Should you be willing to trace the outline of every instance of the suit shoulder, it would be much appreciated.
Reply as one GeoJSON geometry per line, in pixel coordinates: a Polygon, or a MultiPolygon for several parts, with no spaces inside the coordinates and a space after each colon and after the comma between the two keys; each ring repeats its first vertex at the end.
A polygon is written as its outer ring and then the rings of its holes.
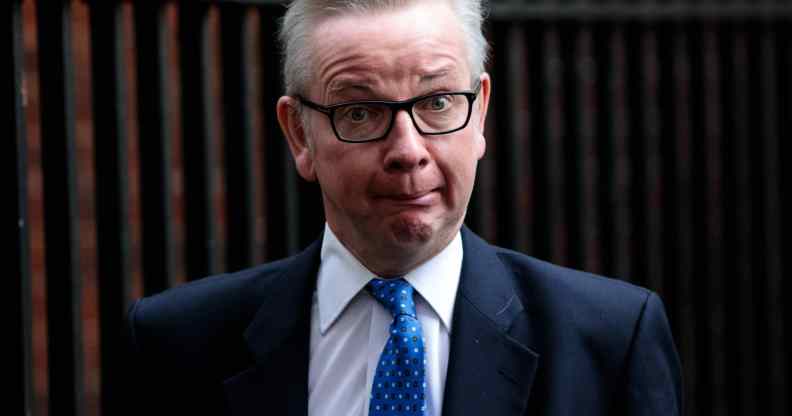
{"type": "Polygon", "coordinates": [[[254,314],[259,305],[258,300],[260,295],[266,292],[269,285],[291,263],[292,257],[231,273],[227,273],[210,276],[177,286],[151,296],[140,299],[130,308],[130,318],[139,329],[154,333],[169,333],[176,335],[185,328],[209,328],[213,326],[221,327],[237,321],[244,322],[254,314]]]}
{"type": "Polygon", "coordinates": [[[501,261],[510,269],[515,277],[515,283],[521,293],[523,302],[532,314],[541,316],[546,321],[573,331],[586,338],[614,345],[624,345],[629,342],[650,301],[654,299],[662,305],[658,296],[648,289],[623,281],[556,265],[511,250],[496,248],[501,261]]]}
{"type": "Polygon", "coordinates": [[[520,253],[512,250],[496,247],[499,258],[514,272],[520,282],[544,291],[559,292],[564,295],[571,296],[575,299],[588,298],[597,303],[613,303],[636,302],[640,304],[646,301],[652,292],[646,288],[621,280],[561,266],[520,253]]]}

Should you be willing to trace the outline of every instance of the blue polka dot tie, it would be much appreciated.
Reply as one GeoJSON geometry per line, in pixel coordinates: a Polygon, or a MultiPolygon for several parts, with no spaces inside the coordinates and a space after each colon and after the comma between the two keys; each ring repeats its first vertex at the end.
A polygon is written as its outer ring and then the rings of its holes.
{"type": "Polygon", "coordinates": [[[386,280],[374,279],[366,286],[371,294],[393,315],[394,319],[390,326],[389,338],[380,357],[373,380],[370,404],[369,416],[425,415],[425,364],[424,345],[420,322],[418,321],[413,296],[413,287],[403,279],[386,280]]]}

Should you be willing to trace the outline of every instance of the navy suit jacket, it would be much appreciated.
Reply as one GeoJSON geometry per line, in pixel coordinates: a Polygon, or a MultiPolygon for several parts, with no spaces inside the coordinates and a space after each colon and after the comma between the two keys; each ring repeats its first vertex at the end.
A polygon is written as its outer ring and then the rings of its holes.
{"type": "MultiPolygon", "coordinates": [[[[661,300],[653,292],[627,283],[555,266],[516,252],[490,245],[463,227],[464,260],[455,306],[443,410],[445,416],[468,415],[506,416],[531,415],[677,415],[682,412],[680,365],[661,300]]],[[[307,415],[310,311],[320,257],[320,239],[294,257],[235,273],[205,278],[135,302],[128,312],[129,353],[125,408],[130,414],[197,415],[307,415]]]]}

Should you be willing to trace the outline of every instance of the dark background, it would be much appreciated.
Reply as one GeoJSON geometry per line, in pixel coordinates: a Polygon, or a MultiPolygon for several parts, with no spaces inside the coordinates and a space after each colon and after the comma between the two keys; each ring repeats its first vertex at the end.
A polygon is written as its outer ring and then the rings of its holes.
{"type": "MultiPolygon", "coordinates": [[[[789,291],[790,251],[781,238],[790,233],[788,199],[792,85],[792,1],[534,1],[492,1],[487,36],[492,46],[493,96],[487,130],[488,145],[466,223],[490,241],[558,263],[631,281],[657,291],[664,299],[684,368],[687,413],[706,415],[789,414],[788,308],[781,296],[789,291]]],[[[12,250],[2,263],[11,264],[9,302],[12,348],[11,414],[113,415],[119,353],[117,331],[130,300],[189,280],[286,256],[315,239],[324,221],[317,187],[297,179],[274,117],[274,102],[281,93],[279,60],[273,34],[283,9],[279,1],[109,1],[9,0],[0,5],[3,95],[11,110],[0,125],[4,190],[11,199],[0,236],[12,250]]]]}

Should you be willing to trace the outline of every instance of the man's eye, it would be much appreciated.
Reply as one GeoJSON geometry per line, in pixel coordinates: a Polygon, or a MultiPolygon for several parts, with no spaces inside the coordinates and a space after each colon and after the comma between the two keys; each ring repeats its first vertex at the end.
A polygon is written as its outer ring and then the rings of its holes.
{"type": "Polygon", "coordinates": [[[446,95],[442,96],[437,96],[430,98],[427,104],[427,109],[433,111],[442,111],[447,109],[452,103],[451,97],[446,95]]]}
{"type": "Polygon", "coordinates": [[[371,112],[369,108],[361,106],[356,106],[345,109],[343,113],[343,118],[349,121],[356,123],[362,123],[368,121],[371,116],[371,112]]]}

